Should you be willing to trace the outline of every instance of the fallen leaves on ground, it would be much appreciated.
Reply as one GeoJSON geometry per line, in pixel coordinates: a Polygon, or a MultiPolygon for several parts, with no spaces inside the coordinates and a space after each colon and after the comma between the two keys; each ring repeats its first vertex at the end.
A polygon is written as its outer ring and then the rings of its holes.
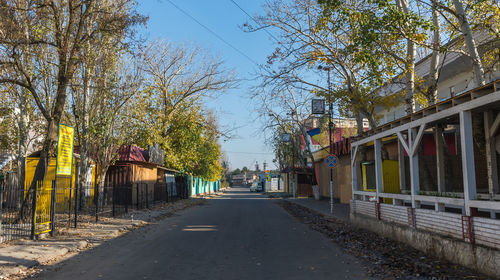
{"type": "Polygon", "coordinates": [[[346,252],[363,260],[366,265],[366,270],[369,276],[384,279],[434,279],[438,280],[453,279],[493,279],[486,276],[478,274],[467,268],[430,256],[407,245],[390,239],[381,237],[375,233],[365,230],[356,228],[348,223],[334,219],[327,219],[323,216],[297,204],[286,201],[280,201],[280,205],[289,213],[311,228],[323,234],[332,241],[342,247],[346,252]]]}

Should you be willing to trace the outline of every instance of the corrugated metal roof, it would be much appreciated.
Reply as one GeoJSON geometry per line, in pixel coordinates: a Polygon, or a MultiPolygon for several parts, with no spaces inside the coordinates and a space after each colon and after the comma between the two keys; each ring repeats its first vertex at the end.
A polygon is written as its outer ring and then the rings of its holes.
{"type": "Polygon", "coordinates": [[[144,149],[141,148],[134,145],[124,145],[123,147],[122,145],[118,151],[120,161],[131,161],[148,162],[149,156],[148,152],[144,149]]]}

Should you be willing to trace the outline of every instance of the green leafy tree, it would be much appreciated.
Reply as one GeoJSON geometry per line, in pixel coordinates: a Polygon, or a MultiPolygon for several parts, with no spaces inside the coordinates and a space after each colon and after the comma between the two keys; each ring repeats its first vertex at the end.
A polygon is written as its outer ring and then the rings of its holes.
{"type": "MultiPolygon", "coordinates": [[[[362,32],[360,21],[364,21],[363,14],[354,12],[340,1],[333,1],[319,5],[316,1],[310,0],[306,1],[292,0],[283,6],[280,1],[268,2],[265,6],[266,13],[256,19],[258,26],[246,25],[248,31],[255,31],[263,27],[273,28],[279,32],[278,47],[268,59],[267,69],[259,74],[263,79],[261,87],[271,94],[291,88],[309,91],[314,95],[325,96],[327,100],[335,103],[341,110],[343,116],[354,117],[358,120],[358,132],[362,133],[362,118],[368,119],[372,127],[376,126],[377,120],[373,113],[375,107],[380,106],[389,108],[397,103],[394,96],[382,96],[373,94],[373,90],[381,85],[393,75],[395,71],[387,66],[393,66],[394,62],[386,61],[387,57],[382,51],[368,53],[363,49],[358,47],[355,41],[358,33],[362,32]],[[329,83],[323,82],[328,79],[317,80],[318,76],[325,77],[330,76],[329,83]]],[[[257,95],[264,91],[258,90],[257,95]]]]}
{"type": "Polygon", "coordinates": [[[133,107],[129,115],[133,124],[131,141],[145,148],[154,143],[158,143],[165,152],[165,162],[166,166],[202,177],[208,180],[221,177],[222,169],[219,158],[221,154],[218,139],[222,134],[212,113],[204,111],[202,104],[204,99],[214,97],[235,85],[235,80],[232,72],[225,69],[221,61],[212,57],[200,48],[184,46],[176,46],[161,41],[149,44],[141,56],[141,69],[144,74],[144,81],[141,92],[134,100],[133,107]]]}

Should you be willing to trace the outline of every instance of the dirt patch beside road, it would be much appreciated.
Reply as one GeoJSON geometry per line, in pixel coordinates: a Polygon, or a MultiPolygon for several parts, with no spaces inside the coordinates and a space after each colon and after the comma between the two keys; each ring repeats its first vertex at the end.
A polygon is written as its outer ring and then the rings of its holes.
{"type": "Polygon", "coordinates": [[[302,222],[309,225],[310,228],[320,232],[332,241],[341,246],[346,252],[366,261],[369,265],[366,269],[372,277],[379,277],[383,279],[493,279],[477,273],[467,268],[444,261],[425,254],[407,245],[380,236],[372,232],[355,228],[348,223],[339,220],[329,219],[302,206],[286,201],[279,201],[279,204],[288,212],[302,222]]]}

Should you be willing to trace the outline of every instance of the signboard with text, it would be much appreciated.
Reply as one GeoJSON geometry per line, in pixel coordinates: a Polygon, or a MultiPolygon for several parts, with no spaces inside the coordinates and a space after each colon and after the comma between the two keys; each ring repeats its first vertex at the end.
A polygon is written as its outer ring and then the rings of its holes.
{"type": "Polygon", "coordinates": [[[73,155],[74,137],[74,128],[66,125],[60,124],[59,126],[57,148],[57,159],[56,176],[72,176],[73,155]]]}

